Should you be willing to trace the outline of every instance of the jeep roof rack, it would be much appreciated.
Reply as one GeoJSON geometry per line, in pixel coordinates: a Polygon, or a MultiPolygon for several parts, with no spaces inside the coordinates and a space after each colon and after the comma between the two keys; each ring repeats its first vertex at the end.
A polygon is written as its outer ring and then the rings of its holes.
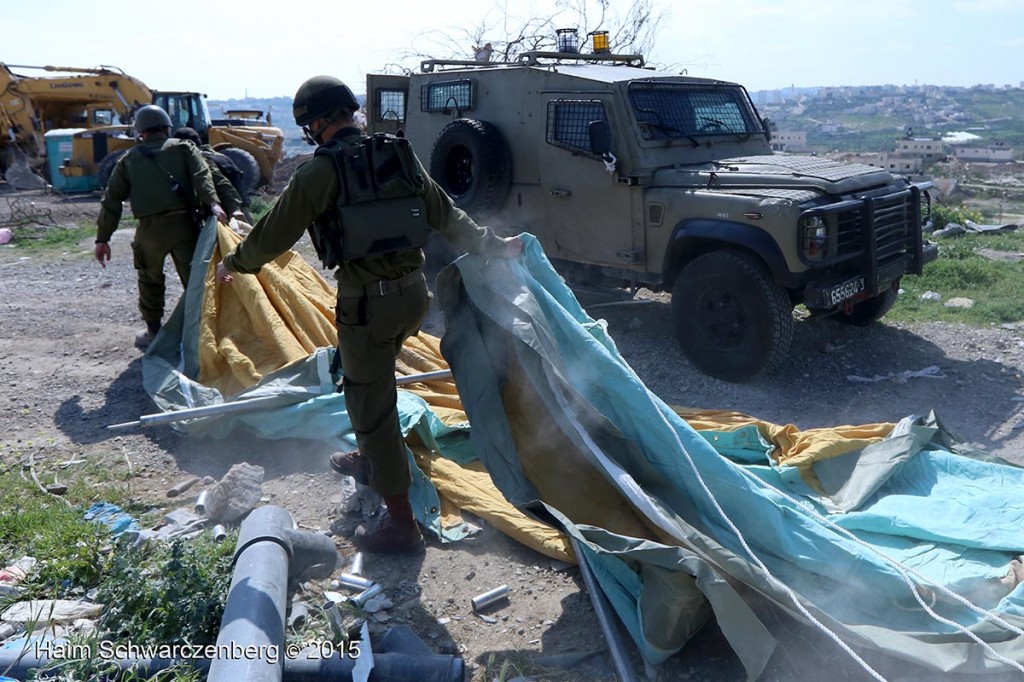
{"type": "Polygon", "coordinates": [[[539,51],[528,51],[518,55],[518,62],[530,66],[540,64],[539,59],[564,60],[572,60],[594,62],[613,62],[638,67],[643,67],[645,63],[642,55],[622,55],[606,53],[553,52],[539,51]]]}
{"type": "Polygon", "coordinates": [[[602,53],[556,52],[538,51],[529,51],[519,54],[514,61],[489,62],[474,60],[455,60],[433,59],[421,61],[421,72],[428,73],[434,72],[436,67],[492,67],[514,65],[534,66],[540,64],[541,59],[557,61],[563,61],[567,60],[593,62],[609,62],[642,68],[645,64],[644,59],[641,55],[622,55],[602,53]]]}

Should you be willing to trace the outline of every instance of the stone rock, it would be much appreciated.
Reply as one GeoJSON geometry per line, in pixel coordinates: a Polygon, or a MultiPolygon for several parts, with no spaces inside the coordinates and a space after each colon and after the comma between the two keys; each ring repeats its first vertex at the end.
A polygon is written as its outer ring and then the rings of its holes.
{"type": "Polygon", "coordinates": [[[211,518],[224,523],[233,523],[239,521],[258,505],[262,496],[262,490],[264,471],[262,467],[243,462],[233,466],[209,492],[209,497],[220,500],[224,503],[211,510],[211,518]]]}
{"type": "Polygon", "coordinates": [[[974,304],[974,300],[968,298],[958,297],[954,297],[944,303],[944,307],[967,308],[971,308],[974,304]]]}

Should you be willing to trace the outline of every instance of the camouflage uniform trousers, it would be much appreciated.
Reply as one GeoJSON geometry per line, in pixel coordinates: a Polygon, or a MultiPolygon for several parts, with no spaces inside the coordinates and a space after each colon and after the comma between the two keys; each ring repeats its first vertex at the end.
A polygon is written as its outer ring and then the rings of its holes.
{"type": "Polygon", "coordinates": [[[139,308],[143,320],[148,323],[162,321],[165,304],[165,286],[164,265],[166,257],[170,255],[182,285],[187,286],[190,274],[192,260],[199,234],[199,228],[189,212],[174,212],[141,218],[132,243],[134,266],[138,274],[139,308]]]}
{"type": "Polygon", "coordinates": [[[383,497],[407,493],[411,483],[411,475],[398,419],[395,374],[396,360],[406,339],[418,332],[428,309],[428,295],[425,281],[421,274],[418,279],[396,292],[383,295],[344,295],[339,287],[336,318],[346,407],[354,429],[358,446],[368,465],[370,487],[383,497]]]}

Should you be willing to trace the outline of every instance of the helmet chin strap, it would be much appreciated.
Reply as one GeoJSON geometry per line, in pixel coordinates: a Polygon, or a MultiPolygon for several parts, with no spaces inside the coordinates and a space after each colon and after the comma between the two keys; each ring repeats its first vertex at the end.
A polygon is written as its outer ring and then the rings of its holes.
{"type": "Polygon", "coordinates": [[[302,128],[305,141],[309,144],[314,146],[322,144],[321,136],[325,130],[341,117],[341,114],[336,112],[332,115],[322,117],[326,122],[316,130],[306,127],[302,128]]]}

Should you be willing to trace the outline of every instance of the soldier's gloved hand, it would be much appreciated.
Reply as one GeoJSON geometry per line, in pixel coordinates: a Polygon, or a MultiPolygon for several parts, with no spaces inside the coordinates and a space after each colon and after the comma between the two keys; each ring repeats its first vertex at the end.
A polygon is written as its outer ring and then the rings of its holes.
{"type": "Polygon", "coordinates": [[[501,257],[508,258],[516,258],[520,256],[523,250],[523,242],[519,236],[515,236],[502,239],[505,243],[505,248],[503,252],[499,254],[501,257]]]}
{"type": "Polygon", "coordinates": [[[234,280],[230,272],[224,265],[222,261],[217,264],[216,269],[216,279],[221,282],[226,283],[230,283],[234,280]]]}
{"type": "Polygon", "coordinates": [[[110,261],[111,255],[111,250],[108,242],[96,242],[94,250],[94,254],[96,259],[104,269],[106,266],[106,262],[110,261]]]}
{"type": "Polygon", "coordinates": [[[213,202],[215,203],[210,204],[210,209],[212,214],[217,217],[220,222],[227,224],[229,221],[228,216],[219,203],[213,202]]]}

